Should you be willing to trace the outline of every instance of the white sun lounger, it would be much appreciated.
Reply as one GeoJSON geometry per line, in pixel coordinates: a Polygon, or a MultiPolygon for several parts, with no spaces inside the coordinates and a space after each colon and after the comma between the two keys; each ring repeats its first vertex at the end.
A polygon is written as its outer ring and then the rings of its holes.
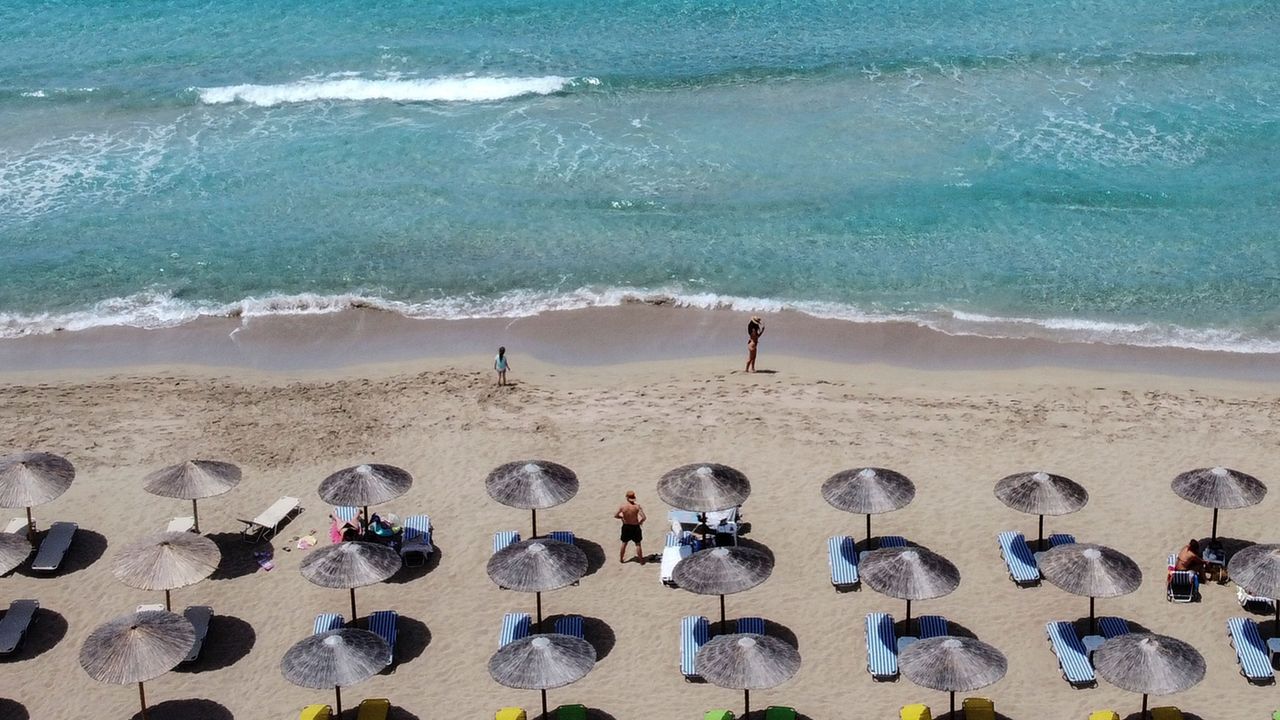
{"type": "Polygon", "coordinates": [[[316,616],[313,628],[313,634],[321,634],[333,630],[341,629],[344,625],[344,619],[341,614],[333,613],[321,613],[316,616]]]}
{"type": "Polygon", "coordinates": [[[1011,531],[1005,531],[998,534],[998,542],[1010,577],[1020,588],[1039,584],[1041,580],[1041,575],[1035,558],[1022,533],[1011,531]]]}
{"type": "Polygon", "coordinates": [[[685,616],[681,622],[681,649],[680,666],[682,674],[686,681],[693,681],[701,678],[696,669],[696,658],[698,651],[710,640],[710,623],[706,617],[698,616],[685,616]]]}
{"type": "Polygon", "coordinates": [[[75,522],[55,522],[48,531],[40,546],[36,556],[31,565],[32,570],[46,572],[56,572],[61,565],[71,545],[78,526],[75,522]]]}
{"type": "Polygon", "coordinates": [[[1274,599],[1261,596],[1256,596],[1249,593],[1242,587],[1237,586],[1237,598],[1242,608],[1246,608],[1250,605],[1259,605],[1263,606],[1270,611],[1274,611],[1276,602],[1274,599]]]}
{"type": "Polygon", "coordinates": [[[25,517],[15,517],[10,519],[5,527],[3,532],[10,534],[19,534],[25,537],[28,536],[29,526],[25,517]]]}
{"type": "Polygon", "coordinates": [[[1103,638],[1110,639],[1124,635],[1129,634],[1130,630],[1126,620],[1122,618],[1110,616],[1104,616],[1097,619],[1098,626],[1099,630],[1102,634],[1103,638]]]}
{"type": "Polygon", "coordinates": [[[1227,620],[1227,629],[1240,666],[1240,672],[1248,681],[1258,683],[1274,681],[1274,674],[1267,645],[1262,638],[1257,623],[1251,619],[1240,617],[1234,617],[1227,620]]]}
{"type": "Polygon", "coordinates": [[[39,608],[39,602],[32,599],[20,599],[10,603],[8,610],[0,619],[0,656],[13,654],[20,649],[36,612],[39,608]]]}
{"type": "Polygon", "coordinates": [[[406,559],[406,563],[412,565],[422,565],[434,551],[430,518],[424,514],[409,516],[404,522],[402,543],[400,551],[401,556],[406,559]],[[417,558],[417,562],[408,563],[410,557],[417,558]]]}
{"type": "Polygon", "coordinates": [[[146,612],[166,612],[167,610],[166,606],[162,603],[150,603],[146,604],[140,604],[135,607],[135,612],[139,613],[146,612]]]}
{"type": "Polygon", "coordinates": [[[303,509],[298,498],[285,496],[280,498],[264,511],[252,520],[238,520],[246,525],[242,532],[243,538],[248,541],[260,539],[269,539],[277,533],[280,525],[294,515],[301,513],[303,509]]]}
{"type": "Polygon", "coordinates": [[[359,514],[359,508],[346,506],[333,506],[333,516],[342,523],[349,523],[354,524],[356,518],[359,514]]]}
{"type": "Polygon", "coordinates": [[[499,531],[494,534],[493,541],[493,553],[496,553],[515,543],[520,542],[521,538],[519,531],[499,531]]]}
{"type": "Polygon", "coordinates": [[[886,613],[873,612],[866,615],[866,634],[867,668],[873,679],[879,681],[892,680],[898,676],[897,641],[893,617],[886,613]]]}
{"type": "Polygon", "coordinates": [[[388,664],[394,661],[398,624],[398,613],[390,610],[372,612],[369,618],[369,630],[382,638],[387,644],[389,648],[389,654],[387,660],[388,664]]]}
{"type": "Polygon", "coordinates": [[[531,631],[531,616],[527,613],[506,613],[503,618],[499,640],[499,648],[504,647],[510,643],[528,636],[531,631]]]}
{"type": "Polygon", "coordinates": [[[183,615],[192,625],[195,632],[194,644],[186,657],[182,662],[187,663],[193,662],[198,659],[208,632],[213,615],[213,609],[208,606],[190,606],[184,609],[183,615]]]}
{"type": "Polygon", "coordinates": [[[660,568],[660,580],[665,586],[678,587],[673,578],[675,566],[683,559],[693,554],[692,534],[683,530],[679,535],[675,532],[667,533],[665,546],[661,557],[660,568]]]}
{"type": "Polygon", "coordinates": [[[568,615],[557,619],[554,625],[555,632],[559,634],[567,635],[581,639],[585,639],[584,624],[583,618],[578,615],[568,615]]]}
{"type": "Polygon", "coordinates": [[[194,530],[195,523],[194,516],[182,516],[180,517],[175,517],[169,521],[165,529],[166,532],[190,532],[194,530]]]}
{"type": "Polygon", "coordinates": [[[1096,685],[1095,674],[1084,647],[1071,623],[1065,621],[1047,622],[1046,631],[1053,650],[1058,659],[1063,676],[1073,687],[1088,687],[1096,685]]]}
{"type": "Polygon", "coordinates": [[[858,557],[854,538],[847,536],[835,536],[828,539],[828,558],[831,576],[831,584],[838,590],[846,590],[853,589],[859,586],[859,579],[857,563],[858,557]]]}

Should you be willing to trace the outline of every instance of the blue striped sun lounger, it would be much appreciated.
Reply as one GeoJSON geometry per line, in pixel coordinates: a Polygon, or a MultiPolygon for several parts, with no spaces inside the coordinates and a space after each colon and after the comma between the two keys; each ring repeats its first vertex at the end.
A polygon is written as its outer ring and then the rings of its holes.
{"type": "Polygon", "coordinates": [[[316,616],[313,628],[313,634],[321,634],[333,630],[341,629],[344,625],[344,619],[342,615],[334,613],[321,613],[316,616]]]}
{"type": "Polygon", "coordinates": [[[575,534],[571,531],[553,531],[547,535],[550,539],[568,544],[575,544],[576,540],[575,534]]]}
{"type": "Polygon", "coordinates": [[[1039,584],[1041,579],[1041,575],[1035,558],[1022,533],[1011,531],[1005,531],[998,534],[998,542],[1010,577],[1018,586],[1029,586],[1039,584]]]}
{"type": "Polygon", "coordinates": [[[531,630],[531,616],[527,613],[506,613],[503,618],[499,640],[499,648],[504,647],[510,643],[528,636],[531,630]]]}
{"type": "Polygon", "coordinates": [[[831,583],[838,590],[852,589],[859,585],[856,544],[853,538],[848,536],[836,536],[828,539],[828,557],[831,574],[831,583]]]}
{"type": "Polygon", "coordinates": [[[1051,534],[1048,539],[1051,548],[1063,545],[1076,543],[1075,535],[1063,533],[1059,533],[1057,534],[1051,534]]]}
{"type": "Polygon", "coordinates": [[[1126,620],[1122,618],[1109,616],[1099,617],[1097,621],[1099,630],[1105,639],[1109,639],[1129,634],[1130,630],[1126,620]]]}
{"type": "Polygon", "coordinates": [[[682,674],[688,682],[700,678],[696,670],[696,658],[698,651],[710,640],[710,623],[706,617],[698,616],[685,616],[681,622],[681,649],[680,666],[682,674]]]}
{"type": "Polygon", "coordinates": [[[559,634],[567,635],[581,639],[585,639],[584,628],[584,622],[582,617],[577,615],[568,615],[557,619],[554,625],[555,632],[559,634]]]}
{"type": "Polygon", "coordinates": [[[418,561],[412,564],[419,565],[425,563],[425,559],[435,551],[432,542],[432,532],[430,518],[424,514],[409,516],[405,521],[403,527],[403,535],[400,553],[403,558],[417,557],[418,561]]]}
{"type": "Polygon", "coordinates": [[[874,680],[891,680],[898,676],[897,642],[893,617],[886,613],[869,613],[866,617],[866,643],[868,662],[867,667],[874,680]]]}
{"type": "Polygon", "coordinates": [[[923,639],[935,637],[943,637],[949,635],[949,623],[944,617],[935,615],[927,615],[918,617],[918,625],[919,639],[923,639]]]}
{"type": "Polygon", "coordinates": [[[355,519],[359,514],[359,509],[355,507],[339,506],[333,506],[333,515],[340,521],[344,523],[354,523],[355,519]]]}
{"type": "Polygon", "coordinates": [[[762,635],[766,634],[766,624],[764,618],[754,617],[745,617],[737,620],[736,625],[736,632],[740,634],[758,634],[762,635]]]}
{"type": "Polygon", "coordinates": [[[879,548],[908,547],[908,542],[903,536],[884,536],[879,539],[879,548]]]}
{"type": "Polygon", "coordinates": [[[394,611],[387,610],[374,612],[369,617],[369,630],[379,636],[388,644],[390,652],[388,658],[388,664],[394,661],[397,634],[398,614],[394,611]]]}
{"type": "Polygon", "coordinates": [[[1065,621],[1057,621],[1046,624],[1046,631],[1053,650],[1058,659],[1063,676],[1073,687],[1084,687],[1096,685],[1096,680],[1093,668],[1086,654],[1085,649],[1072,624],[1065,621]]]}
{"type": "Polygon", "coordinates": [[[1266,644],[1262,639],[1257,623],[1251,619],[1240,617],[1234,617],[1227,620],[1227,628],[1231,638],[1231,643],[1236,652],[1241,674],[1251,682],[1274,682],[1274,674],[1266,644]]]}
{"type": "Polygon", "coordinates": [[[493,552],[496,553],[515,543],[520,542],[520,533],[517,531],[499,531],[494,534],[493,541],[493,552]]]}

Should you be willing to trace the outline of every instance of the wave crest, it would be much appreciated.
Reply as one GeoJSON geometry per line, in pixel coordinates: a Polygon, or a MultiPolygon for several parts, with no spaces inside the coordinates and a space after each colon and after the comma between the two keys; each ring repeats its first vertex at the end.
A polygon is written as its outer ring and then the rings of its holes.
{"type": "Polygon", "coordinates": [[[1280,354],[1280,339],[1260,336],[1232,328],[1191,328],[1170,324],[1143,322],[1131,323],[1071,318],[1037,318],[993,316],[938,307],[910,313],[868,310],[845,304],[814,301],[798,301],[629,287],[583,288],[567,292],[537,291],[511,291],[496,297],[452,296],[412,303],[361,293],[324,295],[309,293],[246,298],[232,303],[188,302],[164,292],[152,291],[103,301],[84,311],[28,314],[0,313],[0,339],[110,326],[149,328],[173,327],[202,318],[234,318],[244,323],[256,318],[280,315],[315,315],[362,309],[390,312],[417,319],[470,319],[527,317],[549,312],[638,304],[698,309],[765,313],[796,312],[818,318],[858,323],[908,323],[947,334],[1002,339],[1027,339],[1149,347],[1166,347],[1247,354],[1280,354]]]}
{"type": "Polygon", "coordinates": [[[330,100],[420,102],[489,102],[531,95],[547,95],[563,91],[578,83],[599,84],[595,78],[577,79],[559,76],[521,77],[487,76],[449,76],[430,78],[406,78],[392,77],[377,79],[350,76],[346,73],[282,84],[248,84],[202,88],[197,89],[200,102],[207,104],[245,103],[266,107],[287,104],[330,100]]]}

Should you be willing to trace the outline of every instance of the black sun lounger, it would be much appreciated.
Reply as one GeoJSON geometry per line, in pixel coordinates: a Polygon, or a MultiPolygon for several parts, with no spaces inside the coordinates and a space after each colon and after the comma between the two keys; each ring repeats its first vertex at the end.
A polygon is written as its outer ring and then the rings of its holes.
{"type": "Polygon", "coordinates": [[[55,522],[50,528],[40,545],[38,552],[30,567],[35,571],[48,572],[54,572],[59,569],[71,545],[75,534],[78,528],[78,524],[71,522],[55,522]]]}
{"type": "Polygon", "coordinates": [[[10,605],[8,610],[0,619],[0,655],[10,655],[17,651],[21,646],[36,611],[39,607],[39,602],[31,599],[14,600],[10,605]]]}

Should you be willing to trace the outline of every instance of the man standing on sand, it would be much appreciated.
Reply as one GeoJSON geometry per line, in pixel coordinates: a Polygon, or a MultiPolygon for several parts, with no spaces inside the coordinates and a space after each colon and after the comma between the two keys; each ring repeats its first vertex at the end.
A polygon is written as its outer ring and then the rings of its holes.
{"type": "Polygon", "coordinates": [[[643,509],[636,501],[636,494],[632,489],[626,492],[626,502],[620,506],[614,517],[622,521],[620,540],[621,538],[620,563],[626,562],[625,555],[628,542],[634,542],[636,547],[636,559],[642,564],[646,563],[642,548],[642,525],[647,518],[643,509]]]}

